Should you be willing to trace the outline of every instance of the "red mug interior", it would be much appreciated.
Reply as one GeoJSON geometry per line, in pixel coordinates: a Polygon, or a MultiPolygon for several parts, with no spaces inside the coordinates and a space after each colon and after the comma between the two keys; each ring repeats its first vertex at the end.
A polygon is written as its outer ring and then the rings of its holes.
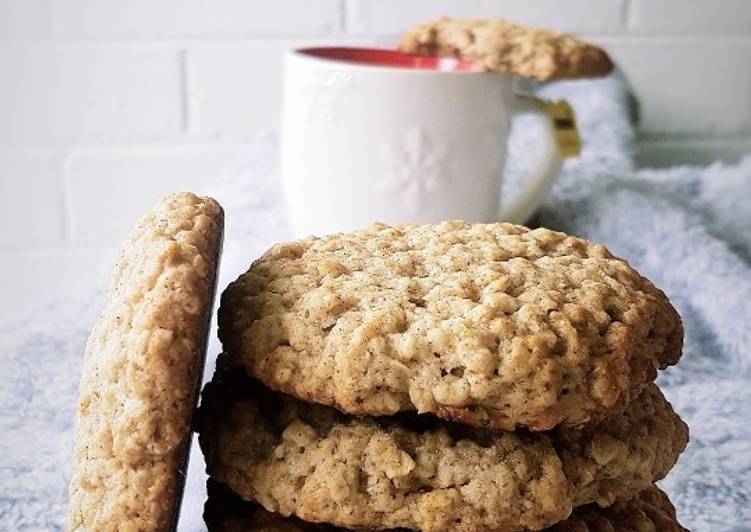
{"type": "Polygon", "coordinates": [[[298,50],[298,53],[322,59],[346,62],[366,66],[389,67],[420,70],[474,72],[481,70],[478,66],[469,62],[454,58],[411,55],[395,50],[374,48],[344,47],[313,47],[298,50]]]}

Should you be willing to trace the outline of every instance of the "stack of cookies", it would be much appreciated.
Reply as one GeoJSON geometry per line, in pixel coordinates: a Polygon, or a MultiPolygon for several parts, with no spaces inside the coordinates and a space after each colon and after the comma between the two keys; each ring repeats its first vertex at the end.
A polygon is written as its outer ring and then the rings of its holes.
{"type": "Polygon", "coordinates": [[[435,225],[392,227],[378,224],[361,231],[274,246],[224,292],[218,317],[223,350],[213,380],[205,389],[197,425],[210,479],[206,518],[211,530],[286,530],[387,529],[480,531],[545,530],[681,530],[670,502],[653,484],[667,474],[687,443],[688,430],[653,382],[658,370],[678,362],[683,334],[680,318],[663,293],[601,245],[545,229],[530,230],[516,225],[447,222],[435,225]]]}

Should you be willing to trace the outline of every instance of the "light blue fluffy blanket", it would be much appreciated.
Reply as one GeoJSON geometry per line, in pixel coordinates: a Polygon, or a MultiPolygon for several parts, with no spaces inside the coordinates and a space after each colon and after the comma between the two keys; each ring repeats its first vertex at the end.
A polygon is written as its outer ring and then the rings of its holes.
{"type": "MultiPolygon", "coordinates": [[[[751,309],[751,156],[736,166],[714,165],[708,168],[679,167],[668,170],[634,170],[631,157],[633,131],[627,85],[617,75],[603,80],[551,84],[540,91],[548,97],[565,97],[575,106],[586,143],[582,157],[566,164],[562,178],[533,222],[602,242],[665,290],[684,318],[686,332],[685,355],[678,366],[663,373],[658,380],[675,408],[691,427],[691,442],[671,474],[661,484],[676,504],[681,521],[692,530],[714,532],[751,530],[751,309]]],[[[0,530],[56,530],[62,527],[70,462],[77,382],[85,339],[102,303],[102,286],[83,286],[63,300],[51,301],[28,318],[0,325],[0,363],[4,373],[0,390],[0,530]]],[[[228,218],[220,290],[273,242],[288,238],[277,183],[275,135],[268,135],[249,146],[246,166],[229,171],[209,189],[195,192],[212,194],[224,204],[228,218]]],[[[180,529],[203,530],[200,518],[203,491],[202,460],[194,445],[180,529]]],[[[519,175],[533,143],[535,125],[522,123],[512,143],[510,175],[519,175]]],[[[210,376],[218,345],[212,340],[205,377],[210,376]]]]}

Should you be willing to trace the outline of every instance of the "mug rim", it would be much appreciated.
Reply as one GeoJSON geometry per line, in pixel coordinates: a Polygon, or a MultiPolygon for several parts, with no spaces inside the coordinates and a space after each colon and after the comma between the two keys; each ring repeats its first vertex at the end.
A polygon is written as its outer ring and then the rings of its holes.
{"type": "Polygon", "coordinates": [[[408,73],[424,75],[456,75],[489,74],[478,65],[456,58],[412,55],[390,48],[349,46],[314,46],[293,49],[287,51],[287,56],[324,65],[334,65],[340,68],[367,71],[384,71],[404,74],[408,73]],[[387,63],[387,56],[392,62],[387,63]]]}

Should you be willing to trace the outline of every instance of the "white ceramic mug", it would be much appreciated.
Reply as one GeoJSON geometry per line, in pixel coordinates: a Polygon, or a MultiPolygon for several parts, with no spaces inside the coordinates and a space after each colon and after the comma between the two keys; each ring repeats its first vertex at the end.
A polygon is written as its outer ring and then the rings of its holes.
{"type": "Polygon", "coordinates": [[[569,106],[561,103],[564,117],[550,118],[550,103],[513,93],[513,77],[478,71],[473,65],[458,60],[408,56],[395,51],[357,48],[310,48],[290,52],[285,56],[282,129],[281,170],[289,217],[295,237],[352,230],[377,221],[388,223],[429,223],[449,219],[524,223],[541,203],[558,174],[567,149],[562,140],[576,151],[578,136],[569,106]],[[513,202],[501,202],[501,186],[512,116],[519,112],[545,113],[551,125],[539,141],[544,144],[544,155],[526,182],[524,189],[513,202]]]}

